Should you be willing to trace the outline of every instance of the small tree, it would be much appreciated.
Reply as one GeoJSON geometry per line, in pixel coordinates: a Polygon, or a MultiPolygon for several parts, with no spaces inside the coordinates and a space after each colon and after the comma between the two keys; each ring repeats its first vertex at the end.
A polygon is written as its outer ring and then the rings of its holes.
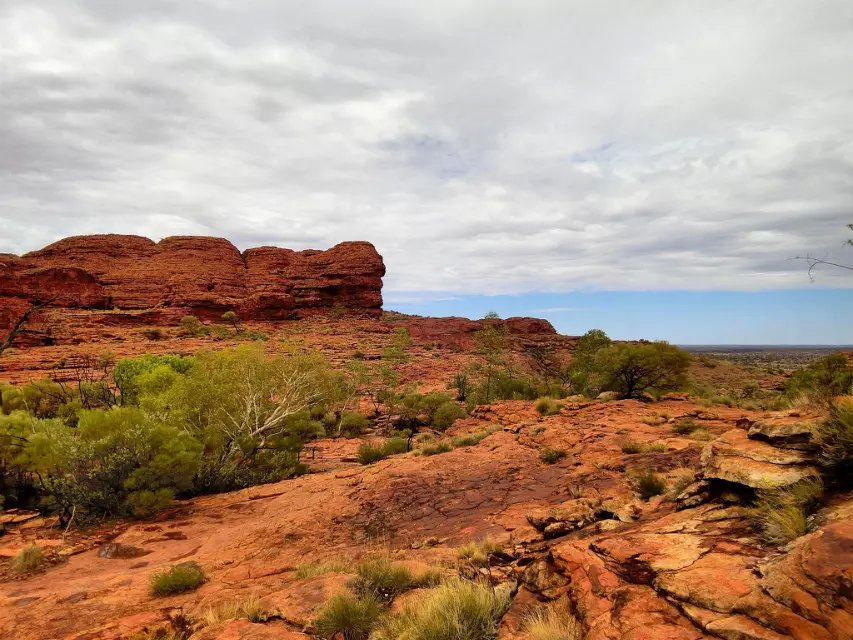
{"type": "Polygon", "coordinates": [[[594,375],[596,365],[595,360],[598,352],[612,345],[612,341],[602,329],[591,329],[580,338],[572,356],[572,361],[569,367],[568,373],[573,390],[580,393],[593,394],[599,392],[595,385],[596,381],[594,375]]]}
{"type": "Polygon", "coordinates": [[[235,334],[239,334],[241,331],[241,327],[240,320],[237,314],[234,311],[230,310],[222,314],[221,319],[232,326],[235,332],[235,334]]]}
{"type": "Polygon", "coordinates": [[[505,325],[501,321],[498,315],[494,312],[488,312],[483,320],[483,327],[474,334],[474,351],[484,358],[483,377],[483,401],[487,403],[491,402],[494,389],[494,380],[499,370],[506,366],[507,361],[506,354],[509,347],[509,341],[505,325]]]}
{"type": "Polygon", "coordinates": [[[682,388],[686,382],[686,373],[690,360],[688,353],[663,341],[648,343],[627,343],[611,345],[598,351],[594,359],[595,375],[599,377],[602,389],[615,391],[623,398],[639,397],[648,392],[657,393],[682,388]]]}

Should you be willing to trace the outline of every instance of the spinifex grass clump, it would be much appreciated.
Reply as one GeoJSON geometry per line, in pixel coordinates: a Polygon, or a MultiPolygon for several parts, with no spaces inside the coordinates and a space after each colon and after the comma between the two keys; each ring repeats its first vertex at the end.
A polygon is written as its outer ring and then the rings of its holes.
{"type": "Polygon", "coordinates": [[[566,452],[564,450],[547,447],[542,450],[540,456],[541,460],[547,464],[554,464],[567,456],[566,452]]]}
{"type": "Polygon", "coordinates": [[[500,587],[494,588],[485,583],[454,579],[432,589],[421,597],[407,604],[398,614],[387,617],[371,638],[378,640],[493,640],[497,635],[497,627],[510,602],[509,593],[500,587]]]}
{"type": "Polygon", "coordinates": [[[349,593],[339,593],[329,600],[314,623],[315,632],[321,638],[329,640],[341,637],[345,640],[367,640],[378,621],[383,611],[380,601],[374,594],[357,595],[349,593]]]}
{"type": "Polygon", "coordinates": [[[488,564],[489,556],[502,550],[502,545],[489,538],[487,538],[479,542],[475,541],[469,542],[458,549],[457,554],[460,559],[465,560],[476,566],[484,566],[488,564]]]}
{"type": "Polygon", "coordinates": [[[415,582],[412,574],[406,567],[392,563],[388,558],[381,556],[365,560],[356,566],[356,577],[352,582],[351,586],[359,595],[372,595],[384,601],[389,602],[397,595],[413,587],[415,582]]]}
{"type": "Polygon", "coordinates": [[[534,402],[534,407],[539,414],[543,416],[548,416],[558,414],[562,408],[561,404],[552,398],[548,397],[540,397],[534,402]]]}
{"type": "Polygon", "coordinates": [[[667,487],[665,482],[658,476],[650,470],[646,470],[639,473],[635,478],[636,489],[641,498],[647,500],[654,496],[663,494],[667,487]]]}
{"type": "Polygon", "coordinates": [[[45,559],[43,554],[39,548],[34,544],[30,544],[25,547],[12,558],[10,563],[11,567],[15,572],[23,574],[35,571],[44,565],[45,559]]]}
{"type": "Polygon", "coordinates": [[[537,609],[524,619],[523,626],[530,640],[583,640],[583,629],[575,617],[566,609],[550,606],[537,609]]]}
{"type": "Polygon", "coordinates": [[[153,596],[168,596],[196,589],[205,582],[206,576],[200,565],[193,561],[189,561],[175,565],[152,575],[150,589],[153,596]]]}

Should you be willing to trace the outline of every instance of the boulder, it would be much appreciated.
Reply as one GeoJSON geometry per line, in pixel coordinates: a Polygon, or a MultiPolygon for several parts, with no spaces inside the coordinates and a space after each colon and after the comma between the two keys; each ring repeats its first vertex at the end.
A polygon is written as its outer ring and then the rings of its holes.
{"type": "Polygon", "coordinates": [[[804,452],[780,448],[749,438],[743,430],[735,429],[725,433],[705,447],[701,455],[702,474],[705,479],[726,481],[746,486],[755,489],[776,489],[788,487],[805,479],[818,477],[819,473],[813,462],[813,458],[804,452]]]}

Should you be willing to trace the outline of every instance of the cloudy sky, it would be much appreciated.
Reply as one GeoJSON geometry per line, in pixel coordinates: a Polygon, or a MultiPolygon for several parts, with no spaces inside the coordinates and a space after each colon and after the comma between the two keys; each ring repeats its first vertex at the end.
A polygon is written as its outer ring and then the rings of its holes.
{"type": "MultiPolygon", "coordinates": [[[[788,258],[807,253],[853,261],[853,251],[842,248],[853,213],[853,4],[847,0],[686,1],[438,0],[431,2],[378,1],[150,0],[132,3],[109,0],[3,0],[0,4],[0,252],[23,253],[70,234],[116,232],[161,237],[178,234],[220,235],[243,248],[263,244],[319,249],[350,238],[375,242],[387,263],[386,296],[391,305],[411,309],[494,295],[494,302],[547,293],[542,315],[571,313],[571,292],[810,290],[802,264],[788,258]]],[[[851,273],[825,270],[817,281],[839,305],[853,295],[851,273]]],[[[853,340],[849,322],[837,334],[853,340]]]]}

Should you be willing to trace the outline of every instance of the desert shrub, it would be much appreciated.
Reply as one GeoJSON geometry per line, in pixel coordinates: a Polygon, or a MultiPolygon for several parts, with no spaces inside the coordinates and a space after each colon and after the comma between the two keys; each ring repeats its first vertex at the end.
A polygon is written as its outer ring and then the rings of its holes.
{"type": "Polygon", "coordinates": [[[339,593],[331,598],[321,611],[313,626],[318,636],[328,640],[340,637],[344,640],[367,640],[382,614],[382,608],[379,600],[373,595],[365,595],[359,596],[346,593],[339,593]]]}
{"type": "Polygon", "coordinates": [[[662,479],[650,470],[646,470],[637,474],[634,480],[636,490],[642,499],[647,500],[651,497],[665,493],[667,487],[663,479],[662,479]]]}
{"type": "Polygon", "coordinates": [[[456,579],[447,582],[427,592],[424,596],[407,604],[398,614],[387,617],[374,635],[375,640],[490,640],[496,637],[498,624],[510,603],[509,593],[502,588],[494,589],[486,583],[456,579]]]}
{"type": "Polygon", "coordinates": [[[216,324],[213,324],[206,327],[206,334],[211,336],[218,341],[229,339],[234,337],[236,335],[230,330],[224,326],[216,324]]]}
{"type": "Polygon", "coordinates": [[[181,318],[180,323],[182,329],[185,335],[192,337],[199,337],[207,334],[208,330],[206,326],[195,316],[189,315],[181,318]]]}
{"type": "Polygon", "coordinates": [[[689,434],[693,432],[699,428],[698,424],[691,420],[684,420],[676,423],[672,428],[672,432],[679,435],[685,435],[689,434]]]}
{"type": "Polygon", "coordinates": [[[11,568],[17,573],[24,574],[33,572],[42,567],[45,563],[45,559],[43,554],[39,547],[34,544],[28,544],[11,559],[10,564],[11,568]]]}
{"type": "Polygon", "coordinates": [[[461,447],[474,446],[493,433],[493,429],[487,429],[474,433],[455,437],[452,441],[452,447],[461,447]]]}
{"type": "Polygon", "coordinates": [[[656,453],[660,453],[667,452],[668,448],[666,444],[662,442],[654,442],[646,445],[641,448],[643,452],[656,453]]]}
{"type": "Polygon", "coordinates": [[[236,598],[207,608],[202,615],[201,619],[204,624],[209,626],[236,619],[246,619],[254,623],[266,622],[271,616],[257,596],[252,595],[245,598],[236,598]]]}
{"type": "Polygon", "coordinates": [[[806,395],[810,400],[818,402],[828,402],[831,398],[853,392],[853,368],[843,353],[835,353],[815,361],[805,367],[794,372],[786,382],[784,396],[790,400],[800,395],[806,395]]]}
{"type": "Polygon", "coordinates": [[[432,417],[432,426],[439,430],[443,431],[452,426],[457,419],[465,418],[466,414],[465,410],[455,402],[451,400],[447,400],[437,406],[432,417]]]}
{"type": "Polygon", "coordinates": [[[430,456],[445,453],[450,451],[454,448],[451,443],[447,441],[437,441],[439,442],[423,444],[419,450],[422,455],[426,456],[430,456]]]}
{"type": "Polygon", "coordinates": [[[834,405],[830,408],[829,415],[819,424],[816,430],[819,458],[829,481],[846,487],[853,481],[853,401],[848,400],[834,405]]]}
{"type": "Polygon", "coordinates": [[[783,545],[807,533],[812,528],[807,514],[816,508],[823,494],[823,485],[819,478],[808,478],[785,488],[759,491],[753,507],[750,512],[750,517],[762,540],[770,545],[783,545]]]}
{"type": "Polygon", "coordinates": [[[584,635],[582,626],[566,607],[559,607],[555,605],[538,608],[523,619],[523,627],[527,634],[529,640],[583,640],[584,635]]]}
{"type": "Polygon", "coordinates": [[[40,479],[41,487],[63,514],[75,510],[79,519],[103,515],[130,515],[142,517],[168,504],[176,493],[190,489],[200,461],[201,443],[180,428],[151,421],[138,408],[126,407],[107,410],[81,411],[77,428],[69,428],[57,421],[41,421],[36,425],[24,451],[28,467],[40,479]]]}
{"type": "Polygon", "coordinates": [[[161,329],[157,328],[148,328],[143,331],[143,336],[149,340],[155,341],[163,339],[163,333],[161,329]]]}
{"type": "Polygon", "coordinates": [[[363,561],[355,567],[356,576],[350,584],[358,595],[371,595],[385,602],[389,602],[397,595],[413,587],[415,582],[412,573],[405,567],[391,562],[387,557],[377,556],[363,561]]]}
{"type": "Polygon", "coordinates": [[[759,507],[753,518],[759,529],[762,540],[769,544],[776,545],[783,545],[807,533],[809,529],[807,515],[803,508],[795,504],[786,504],[772,507],[766,506],[759,507]]]}
{"type": "Polygon", "coordinates": [[[148,374],[160,367],[165,367],[169,372],[184,374],[190,369],[193,363],[193,358],[189,356],[171,355],[157,355],[148,354],[137,357],[121,359],[117,362],[113,372],[114,382],[119,391],[120,403],[125,406],[139,404],[140,378],[148,374]]]}
{"type": "Polygon", "coordinates": [[[599,381],[595,379],[594,373],[596,369],[595,360],[597,353],[613,344],[604,331],[597,329],[592,329],[581,336],[572,355],[572,360],[569,366],[569,379],[573,392],[592,396],[597,395],[601,389],[599,381]]]}
{"type": "Polygon", "coordinates": [[[642,452],[643,449],[641,444],[635,441],[629,440],[625,440],[621,442],[620,447],[622,453],[629,454],[636,454],[642,452]]]}
{"type": "Polygon", "coordinates": [[[641,397],[647,393],[657,394],[682,388],[686,382],[686,373],[690,360],[689,353],[665,342],[652,342],[635,344],[627,343],[615,344],[597,351],[594,361],[595,370],[593,375],[600,381],[599,387],[603,390],[617,392],[621,398],[641,397]]]}
{"type": "Polygon", "coordinates": [[[436,587],[445,581],[445,572],[441,569],[432,567],[415,576],[413,580],[413,588],[425,588],[436,587]]]}
{"type": "Polygon", "coordinates": [[[488,564],[489,558],[492,554],[502,550],[502,545],[489,538],[480,541],[472,541],[460,547],[457,551],[457,557],[470,563],[476,566],[484,566],[488,564]]]}
{"type": "Polygon", "coordinates": [[[357,459],[360,464],[365,465],[374,463],[387,457],[385,450],[384,444],[377,444],[366,442],[360,445],[357,451],[357,459]]]}
{"type": "Polygon", "coordinates": [[[155,573],[151,576],[150,585],[151,595],[160,597],[178,594],[196,589],[205,582],[206,576],[200,565],[193,561],[187,561],[155,573]]]}
{"type": "Polygon", "coordinates": [[[228,324],[231,325],[235,333],[239,333],[241,328],[240,324],[240,320],[237,314],[233,310],[229,310],[222,314],[221,319],[228,324]]]}
{"type": "Polygon", "coordinates": [[[564,450],[547,447],[541,451],[540,456],[541,460],[547,464],[554,464],[567,456],[566,452],[564,450]]]}
{"type": "Polygon", "coordinates": [[[332,573],[348,573],[351,569],[350,565],[344,562],[338,561],[320,562],[308,563],[297,565],[295,572],[296,578],[301,579],[309,578],[332,573]]]}
{"type": "Polygon", "coordinates": [[[316,354],[274,356],[266,354],[262,345],[248,344],[222,351],[197,353],[189,370],[183,376],[157,368],[140,381],[140,405],[145,411],[187,431],[203,444],[204,452],[194,488],[200,492],[223,491],[287,478],[302,472],[305,467],[298,462],[302,444],[301,436],[290,431],[301,413],[336,401],[344,391],[341,375],[333,370],[325,360],[316,354]]]}
{"type": "Polygon", "coordinates": [[[535,410],[542,416],[548,416],[558,414],[562,408],[562,405],[549,397],[541,397],[536,400],[534,406],[535,410]]]}
{"type": "Polygon", "coordinates": [[[362,414],[354,412],[344,412],[341,417],[339,426],[341,435],[349,438],[358,436],[364,433],[369,428],[370,423],[367,417],[362,414]]]}

